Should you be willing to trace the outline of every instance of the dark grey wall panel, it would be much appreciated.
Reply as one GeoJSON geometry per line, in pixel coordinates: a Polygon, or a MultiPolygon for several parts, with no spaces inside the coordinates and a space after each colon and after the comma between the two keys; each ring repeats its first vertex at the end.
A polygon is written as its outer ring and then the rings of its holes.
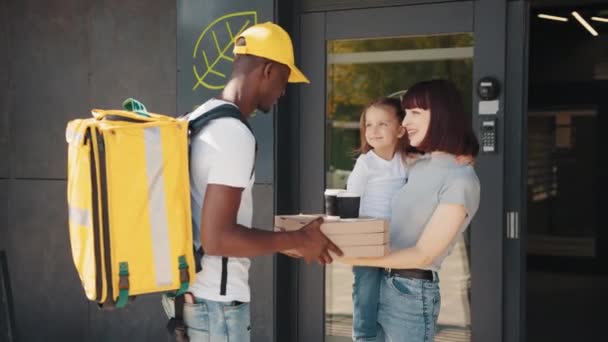
{"type": "MultiPolygon", "coordinates": [[[[251,125],[256,137],[258,147],[256,159],[255,172],[255,180],[256,184],[270,184],[274,183],[274,163],[275,157],[274,152],[275,148],[274,143],[274,119],[275,113],[273,112],[266,114],[258,113],[254,118],[250,119],[251,125]]],[[[287,113],[283,113],[283,115],[290,115],[287,113]]],[[[271,203],[273,203],[271,196],[271,203]]]]}
{"type": "Polygon", "coordinates": [[[168,341],[169,335],[165,327],[168,320],[164,313],[161,303],[161,295],[156,294],[154,295],[146,295],[137,297],[123,309],[117,309],[109,311],[103,311],[99,309],[96,304],[92,303],[88,305],[90,320],[90,331],[87,341],[95,342],[118,341],[140,341],[161,342],[168,341]]]}
{"type": "Polygon", "coordinates": [[[10,278],[8,272],[8,268],[5,250],[0,250],[0,342],[10,342],[14,341],[15,326],[14,321],[14,313],[12,301],[12,291],[10,287],[10,278]]]}
{"type": "Polygon", "coordinates": [[[9,1],[9,10],[11,21],[11,83],[14,87],[10,103],[11,141],[13,176],[21,178],[66,178],[66,147],[64,129],[67,120],[87,113],[88,93],[87,89],[88,58],[86,33],[87,11],[87,1],[73,0],[47,2],[31,0],[9,1]]]}
{"type": "Polygon", "coordinates": [[[9,217],[10,227],[6,235],[6,249],[14,301],[18,341],[87,341],[86,331],[88,325],[86,298],[72,260],[70,247],[67,218],[67,208],[65,196],[66,181],[23,180],[10,182],[9,217]]]}
{"type": "Polygon", "coordinates": [[[527,287],[526,272],[526,244],[527,230],[526,226],[527,192],[526,184],[527,176],[526,168],[527,154],[526,142],[527,122],[528,66],[529,56],[528,49],[530,14],[529,3],[524,0],[507,2],[507,15],[506,76],[505,99],[506,103],[505,128],[506,143],[504,158],[505,171],[504,198],[506,210],[510,211],[519,212],[521,227],[521,239],[507,239],[504,243],[504,291],[503,298],[509,298],[504,301],[503,342],[514,342],[525,341],[526,333],[526,291],[527,287]]]}
{"type": "Polygon", "coordinates": [[[578,0],[574,1],[568,0],[532,0],[535,8],[551,7],[568,6],[572,6],[574,3],[578,6],[592,5],[605,4],[605,0],[578,0]]]}
{"type": "MultiPolygon", "coordinates": [[[[301,15],[301,39],[300,48],[302,52],[302,70],[309,78],[312,85],[300,86],[300,152],[301,168],[299,181],[300,185],[300,210],[304,213],[318,213],[323,211],[323,193],[325,185],[325,117],[325,67],[326,63],[325,42],[325,13],[313,13],[301,15]]],[[[317,265],[309,265],[300,260],[298,268],[298,341],[322,341],[324,329],[324,268],[317,265]]]]}
{"type": "Polygon", "coordinates": [[[6,252],[5,250],[7,241],[8,219],[8,190],[9,180],[0,180],[0,342],[8,342],[13,341],[14,327],[14,312],[12,302],[12,292],[10,284],[10,276],[8,273],[8,265],[6,261],[6,252]]]}
{"type": "Polygon", "coordinates": [[[9,184],[9,180],[0,179],[0,250],[4,250],[6,247],[7,238],[8,230],[8,216],[9,184]]]}
{"type": "Polygon", "coordinates": [[[312,84],[299,87],[300,105],[300,157],[301,163],[300,180],[300,210],[305,213],[323,212],[323,193],[325,185],[325,103],[326,93],[325,88],[326,84],[325,73],[326,60],[325,45],[325,12],[301,15],[301,50],[304,55],[302,59],[302,70],[309,78],[312,84]]]}
{"type": "MultiPolygon", "coordinates": [[[[89,116],[90,107],[119,107],[123,99],[129,96],[139,98],[153,111],[172,114],[176,113],[176,2],[169,0],[140,4],[135,1],[85,1],[73,0],[54,2],[0,0],[0,178],[7,176],[10,171],[15,178],[65,178],[66,150],[64,135],[65,124],[69,119],[89,116]],[[9,145],[12,158],[11,171],[4,159],[9,145]]],[[[87,301],[71,259],[66,212],[65,181],[0,180],[0,248],[6,248],[13,290],[16,310],[17,335],[18,341],[167,341],[166,319],[161,308],[159,295],[140,297],[125,310],[102,312],[87,301]]]]}
{"type": "MultiPolygon", "coordinates": [[[[291,214],[299,212],[299,194],[300,160],[299,155],[300,147],[299,90],[310,85],[303,85],[287,87],[286,94],[279,102],[277,116],[275,122],[275,176],[275,213],[280,214],[291,214]]],[[[276,256],[275,283],[277,284],[275,293],[277,325],[276,336],[276,341],[297,341],[297,315],[298,283],[297,278],[299,261],[280,254],[276,256]]],[[[297,65],[301,64],[302,56],[299,42],[300,32],[300,26],[297,8],[300,2],[277,2],[279,24],[287,30],[293,39],[297,65]]]]}
{"type": "Polygon", "coordinates": [[[9,149],[9,125],[8,114],[9,70],[10,66],[9,51],[9,27],[8,0],[0,0],[0,178],[8,178],[9,174],[9,164],[10,160],[9,149]]]}
{"type": "Polygon", "coordinates": [[[369,8],[372,4],[373,7],[392,6],[417,4],[428,3],[445,2],[445,0],[377,0],[373,1],[367,0],[302,0],[302,11],[306,12],[315,11],[321,11],[342,10],[360,8],[369,8]]]}
{"type": "Polygon", "coordinates": [[[403,7],[398,10],[390,7],[359,10],[327,12],[327,39],[348,39],[372,37],[400,36],[404,34],[411,35],[432,34],[462,32],[471,32],[473,28],[473,2],[467,1],[444,4],[415,5],[403,7]]]}
{"type": "MultiPolygon", "coordinates": [[[[274,341],[276,321],[275,312],[275,296],[276,284],[272,281],[275,277],[274,272],[275,256],[265,256],[252,259],[252,266],[250,270],[251,300],[251,313],[252,341],[274,341]]],[[[253,190],[254,212],[253,226],[260,229],[273,230],[274,212],[274,190],[272,185],[256,185],[253,190]]]]}
{"type": "MultiPolygon", "coordinates": [[[[176,115],[176,2],[171,0],[157,0],[153,4],[134,0],[105,0],[92,2],[90,30],[91,90],[91,106],[99,108],[120,108],[122,101],[128,97],[133,97],[143,102],[149,111],[158,113],[176,115]]],[[[89,304],[90,326],[89,341],[166,341],[168,336],[165,326],[167,321],[160,302],[160,295],[145,295],[137,298],[124,309],[109,311],[100,311],[95,304],[89,304]]]]}
{"type": "Polygon", "coordinates": [[[268,230],[272,231],[274,226],[274,201],[273,197],[274,193],[274,187],[270,184],[256,184],[253,188],[253,202],[254,208],[253,226],[257,228],[268,230]]]}
{"type": "Polygon", "coordinates": [[[14,312],[12,304],[12,291],[10,283],[10,276],[8,273],[8,265],[6,261],[6,253],[8,226],[8,190],[9,180],[0,179],[0,342],[9,342],[13,341],[14,327],[14,312]]]}
{"type": "MultiPolygon", "coordinates": [[[[226,1],[204,0],[184,0],[178,2],[178,110],[180,114],[186,113],[210,98],[220,94],[231,73],[231,62],[226,58],[221,58],[216,45],[228,59],[233,57],[232,51],[233,47],[232,40],[226,25],[230,26],[232,34],[236,35],[239,30],[257,23],[274,20],[274,0],[226,1]],[[203,50],[209,60],[209,67],[204,63],[203,50]],[[217,46],[213,38],[212,32],[217,36],[217,46]]],[[[250,119],[258,144],[258,151],[256,163],[256,183],[271,184],[274,180],[274,115],[275,111],[271,114],[258,113],[250,119]]]]}
{"type": "MultiPolygon", "coordinates": [[[[471,266],[472,271],[471,302],[472,342],[501,341],[503,329],[503,225],[505,221],[503,196],[504,174],[504,144],[506,140],[504,135],[505,99],[503,91],[498,99],[500,103],[497,115],[497,153],[478,155],[476,169],[481,185],[481,200],[479,209],[471,225],[471,266]]],[[[485,76],[494,76],[503,86],[505,81],[506,55],[506,16],[507,11],[506,0],[485,0],[475,2],[474,63],[474,82],[485,76]]],[[[474,94],[474,112],[473,121],[478,137],[481,118],[478,114],[478,95],[474,94]]]]}
{"type": "Polygon", "coordinates": [[[90,31],[91,107],[119,108],[126,97],[133,97],[143,102],[150,112],[176,115],[176,2],[172,0],[159,0],[151,2],[132,0],[104,0],[92,2],[90,31]]]}
{"type": "Polygon", "coordinates": [[[178,2],[178,107],[179,113],[185,113],[212,97],[219,95],[231,73],[231,62],[219,54],[214,41],[212,33],[217,37],[217,45],[226,57],[232,58],[232,40],[226,25],[230,27],[234,36],[241,28],[245,28],[254,24],[273,20],[274,10],[274,2],[269,0],[229,1],[201,0],[183,0],[178,2]],[[208,58],[210,68],[204,63],[203,50],[208,58]]]}

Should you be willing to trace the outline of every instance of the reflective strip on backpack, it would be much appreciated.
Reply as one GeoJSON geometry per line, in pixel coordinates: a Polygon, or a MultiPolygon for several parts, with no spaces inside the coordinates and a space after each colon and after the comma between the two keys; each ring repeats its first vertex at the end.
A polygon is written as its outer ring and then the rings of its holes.
{"type": "Polygon", "coordinates": [[[171,255],[170,248],[168,223],[166,203],[163,173],[163,158],[162,149],[161,132],[159,127],[153,127],[144,129],[144,138],[148,181],[149,201],[148,205],[150,220],[153,258],[155,269],[155,278],[158,286],[167,286],[172,284],[171,255]]]}
{"type": "Polygon", "coordinates": [[[69,206],[68,210],[69,220],[71,223],[87,228],[92,228],[91,210],[83,208],[80,208],[69,206]]]}

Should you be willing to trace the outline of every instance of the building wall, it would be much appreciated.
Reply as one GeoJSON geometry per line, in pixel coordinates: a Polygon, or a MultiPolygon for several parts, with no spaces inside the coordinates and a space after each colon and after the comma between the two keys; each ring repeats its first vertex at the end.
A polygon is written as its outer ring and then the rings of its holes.
{"type": "MultiPolygon", "coordinates": [[[[8,0],[0,0],[0,251],[5,251],[6,245],[6,234],[5,230],[8,229],[8,181],[10,162],[8,151],[9,146],[8,95],[8,88],[9,80],[8,73],[9,69],[7,51],[8,53],[8,0]]],[[[0,341],[7,341],[12,334],[12,328],[10,322],[8,297],[6,291],[9,281],[6,276],[5,264],[4,260],[0,260],[0,341]]],[[[0,252],[0,258],[4,259],[5,254],[0,252]]]]}
{"type": "MultiPolygon", "coordinates": [[[[15,340],[22,341],[167,341],[166,319],[160,305],[160,295],[140,296],[124,310],[101,311],[86,299],[72,261],[67,227],[66,178],[67,147],[63,133],[68,120],[90,116],[90,108],[118,108],[126,97],[138,98],[154,113],[182,114],[217,93],[221,89],[192,91],[192,84],[182,76],[192,69],[192,40],[213,20],[236,11],[256,11],[258,22],[274,19],[274,0],[222,2],[208,1],[69,0],[58,2],[46,2],[31,0],[0,0],[0,250],[6,252],[16,327],[15,340]],[[188,30],[194,37],[182,35],[188,30]]],[[[254,226],[271,230],[274,211],[274,113],[256,116],[252,123],[259,147],[254,195],[255,206],[254,226]]],[[[274,256],[254,258],[251,272],[253,341],[272,341],[274,337],[274,256]]],[[[2,327],[9,321],[2,301],[2,327]]],[[[230,63],[217,70],[229,75],[230,63]]],[[[8,340],[8,336],[0,335],[0,341],[8,340]]]]}
{"type": "Polygon", "coordinates": [[[164,327],[166,320],[159,306],[160,296],[146,296],[138,298],[125,310],[101,311],[94,304],[87,301],[71,259],[67,225],[66,190],[66,147],[64,129],[68,120],[89,115],[90,108],[118,108],[125,97],[137,97],[155,112],[176,113],[176,2],[171,0],[159,0],[144,2],[134,0],[64,1],[0,0],[0,250],[6,251],[16,326],[15,341],[166,341],[167,335],[164,327]]]}

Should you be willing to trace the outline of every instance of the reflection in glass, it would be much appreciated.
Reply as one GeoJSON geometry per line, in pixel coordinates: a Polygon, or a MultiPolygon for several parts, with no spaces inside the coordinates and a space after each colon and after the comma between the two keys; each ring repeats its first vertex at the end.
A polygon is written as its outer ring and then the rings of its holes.
{"type": "Polygon", "coordinates": [[[527,174],[528,232],[528,243],[527,250],[530,255],[548,257],[573,257],[592,258],[596,257],[598,228],[596,197],[594,193],[598,187],[599,179],[598,174],[599,156],[597,152],[598,140],[598,110],[592,108],[569,108],[538,110],[529,110],[528,115],[528,170],[527,174]]]}
{"type": "MultiPolygon", "coordinates": [[[[401,96],[409,86],[419,81],[435,78],[446,78],[452,80],[459,88],[465,98],[465,108],[470,111],[472,98],[473,34],[466,33],[433,36],[327,41],[327,51],[326,164],[326,188],[345,188],[347,179],[357,157],[353,152],[359,144],[359,134],[358,123],[360,114],[365,105],[374,99],[383,96],[401,96]]],[[[469,285],[470,287],[469,250],[466,236],[461,236],[451,256],[446,259],[439,275],[441,280],[442,309],[439,319],[439,331],[435,341],[470,341],[469,285]]],[[[351,267],[334,264],[326,267],[326,342],[351,341],[352,311],[352,287],[353,279],[351,267]]]]}

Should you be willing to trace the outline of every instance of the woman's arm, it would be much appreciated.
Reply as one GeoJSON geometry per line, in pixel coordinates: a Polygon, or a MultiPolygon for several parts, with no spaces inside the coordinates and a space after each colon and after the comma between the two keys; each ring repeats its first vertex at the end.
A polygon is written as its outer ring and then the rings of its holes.
{"type": "Polygon", "coordinates": [[[451,242],[459,232],[461,227],[465,220],[467,214],[464,206],[457,204],[440,204],[435,210],[430,220],[417,243],[414,247],[393,251],[387,256],[375,258],[339,258],[335,261],[353,265],[379,267],[400,269],[417,268],[423,268],[427,267],[439,256],[447,249],[451,242]]]}

